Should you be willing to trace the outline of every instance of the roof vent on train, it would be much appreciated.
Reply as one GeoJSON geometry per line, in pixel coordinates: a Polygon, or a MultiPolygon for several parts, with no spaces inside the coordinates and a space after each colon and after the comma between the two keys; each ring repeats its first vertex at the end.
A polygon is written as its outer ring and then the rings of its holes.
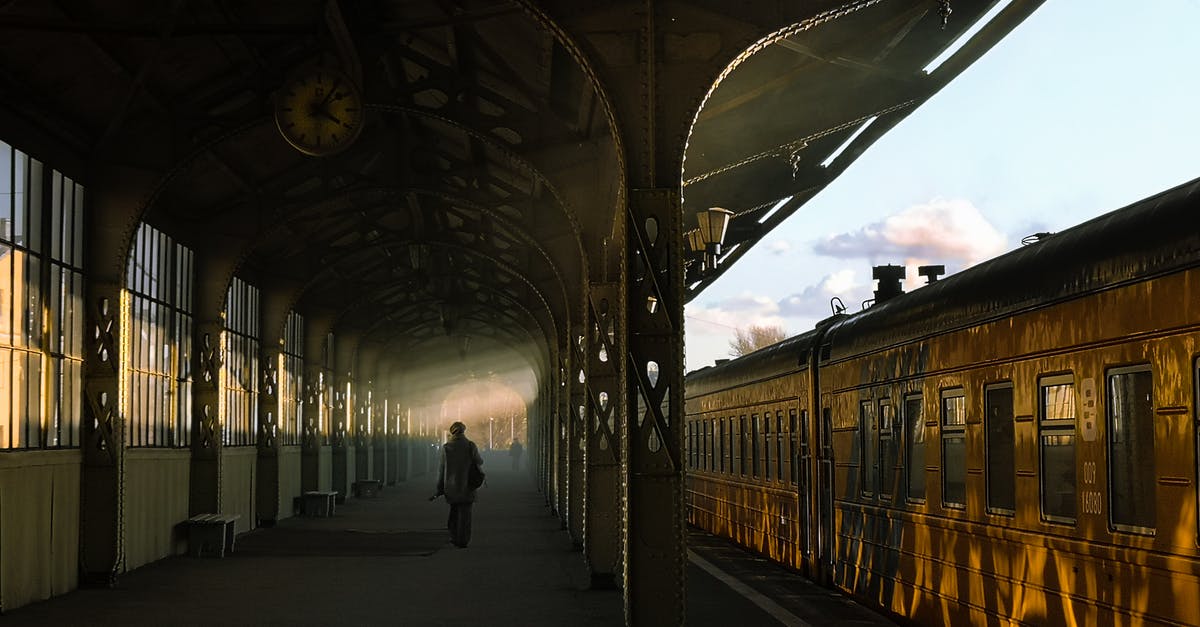
{"type": "Polygon", "coordinates": [[[880,304],[904,293],[900,282],[906,278],[906,271],[905,266],[887,265],[873,267],[873,279],[878,280],[877,288],[874,293],[874,304],[880,304]]]}
{"type": "Polygon", "coordinates": [[[927,278],[927,285],[937,281],[940,276],[946,273],[944,265],[927,265],[918,267],[918,274],[927,278]]]}

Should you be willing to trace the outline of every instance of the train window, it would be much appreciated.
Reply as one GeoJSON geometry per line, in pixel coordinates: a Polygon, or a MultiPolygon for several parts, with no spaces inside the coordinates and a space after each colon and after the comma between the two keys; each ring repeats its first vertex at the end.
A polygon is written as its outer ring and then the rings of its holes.
{"type": "Polygon", "coordinates": [[[752,452],[751,461],[751,475],[755,477],[759,476],[760,447],[759,444],[760,424],[760,416],[754,413],[751,417],[750,447],[752,452]]]}
{"type": "Polygon", "coordinates": [[[802,450],[798,445],[798,438],[802,438],[806,437],[805,431],[797,426],[797,415],[795,409],[789,409],[789,458],[791,461],[791,469],[790,480],[793,485],[798,484],[801,461],[802,450]]]}
{"type": "Polygon", "coordinates": [[[700,465],[706,470],[713,470],[713,419],[708,419],[700,424],[700,437],[704,438],[704,444],[703,457],[700,461],[700,465]]]}
{"type": "Polygon", "coordinates": [[[1149,365],[1110,370],[1107,377],[1108,406],[1109,500],[1110,520],[1115,528],[1128,531],[1149,532],[1155,527],[1156,488],[1155,445],[1152,375],[1149,365]]]}
{"type": "Polygon", "coordinates": [[[768,411],[763,413],[762,421],[763,443],[763,476],[770,481],[773,477],[771,470],[771,413],[768,411]]]}
{"type": "Polygon", "coordinates": [[[1015,513],[1015,445],[1013,399],[1013,388],[1011,383],[1007,383],[985,387],[985,432],[987,479],[987,500],[988,510],[995,513],[1011,514],[1015,513]]]}
{"type": "Polygon", "coordinates": [[[776,475],[775,477],[777,481],[783,481],[784,474],[783,453],[783,411],[776,411],[776,435],[775,439],[776,449],[776,475]]]}
{"type": "Polygon", "coordinates": [[[921,394],[904,398],[905,452],[905,460],[907,487],[907,497],[910,501],[919,502],[924,502],[926,494],[925,467],[925,428],[922,407],[923,402],[921,394]]]}
{"type": "Polygon", "coordinates": [[[877,442],[877,430],[874,423],[874,416],[872,410],[872,401],[860,401],[859,422],[859,427],[861,458],[860,476],[862,496],[872,497],[877,489],[878,469],[877,456],[875,450],[877,442]]]}
{"type": "Polygon", "coordinates": [[[695,449],[693,439],[694,432],[692,423],[685,423],[685,454],[686,466],[689,468],[694,468],[694,457],[695,449]]]}
{"type": "Polygon", "coordinates": [[[738,445],[738,462],[737,466],[739,474],[743,476],[747,475],[746,433],[747,435],[746,415],[740,415],[738,423],[738,435],[737,439],[738,445]]]}
{"type": "Polygon", "coordinates": [[[943,506],[957,508],[966,507],[966,444],[965,440],[966,406],[963,389],[944,390],[941,395],[941,439],[942,447],[941,454],[942,496],[943,506]]]}
{"type": "Polygon", "coordinates": [[[1072,375],[1043,378],[1039,382],[1039,430],[1041,473],[1041,503],[1044,518],[1051,521],[1073,524],[1076,518],[1076,471],[1075,430],[1076,402],[1072,375]]]}
{"type": "Polygon", "coordinates": [[[878,404],[879,428],[879,462],[880,476],[879,493],[881,498],[889,501],[894,493],[895,478],[898,452],[897,445],[898,435],[895,431],[898,427],[894,418],[894,409],[889,399],[881,399],[878,404]]]}
{"type": "Polygon", "coordinates": [[[726,453],[727,449],[725,441],[726,425],[726,418],[720,418],[718,434],[719,442],[718,456],[719,460],[719,470],[723,473],[726,469],[726,453]]]}

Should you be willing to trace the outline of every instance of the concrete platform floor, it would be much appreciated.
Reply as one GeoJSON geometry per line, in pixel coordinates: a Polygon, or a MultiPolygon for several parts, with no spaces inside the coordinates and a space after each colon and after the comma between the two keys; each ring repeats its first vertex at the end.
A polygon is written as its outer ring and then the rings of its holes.
{"type": "MultiPolygon", "coordinates": [[[[468,549],[451,546],[444,528],[447,507],[442,501],[428,502],[433,480],[426,476],[384,489],[378,499],[349,499],[331,519],[289,518],[270,529],[260,529],[239,537],[235,555],[223,559],[172,557],[125,574],[113,589],[84,589],[7,613],[0,621],[5,627],[21,625],[246,625],[577,626],[615,626],[623,624],[621,596],[617,590],[588,590],[589,578],[581,558],[526,476],[492,467],[474,512],[474,536],[468,549]]],[[[775,566],[709,538],[695,537],[696,556],[721,568],[723,562],[753,589],[789,591],[776,611],[760,592],[738,592],[729,583],[691,562],[688,572],[688,624],[697,627],[728,627],[732,625],[822,625],[850,621],[856,624],[891,624],[876,615],[775,566]]]]}

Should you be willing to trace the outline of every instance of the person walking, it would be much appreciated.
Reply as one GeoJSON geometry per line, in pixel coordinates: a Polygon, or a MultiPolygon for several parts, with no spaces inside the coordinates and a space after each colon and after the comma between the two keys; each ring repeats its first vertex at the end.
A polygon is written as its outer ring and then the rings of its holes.
{"type": "Polygon", "coordinates": [[[482,466],[483,461],[476,444],[465,436],[466,426],[461,422],[454,422],[449,429],[450,439],[442,446],[436,491],[431,500],[443,495],[450,507],[447,524],[450,534],[451,542],[459,548],[466,548],[471,538],[471,517],[473,504],[476,499],[476,489],[470,486],[469,477],[473,465],[482,466]]]}
{"type": "Polygon", "coordinates": [[[511,458],[512,466],[512,470],[515,471],[519,470],[520,466],[521,457],[523,453],[523,447],[518,438],[514,438],[511,444],[509,453],[511,458]]]}

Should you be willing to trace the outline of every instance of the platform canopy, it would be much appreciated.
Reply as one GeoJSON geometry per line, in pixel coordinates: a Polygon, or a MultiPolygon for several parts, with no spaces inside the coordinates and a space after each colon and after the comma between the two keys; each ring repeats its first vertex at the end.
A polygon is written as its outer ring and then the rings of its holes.
{"type": "MultiPolygon", "coordinates": [[[[99,178],[141,180],[122,210],[102,215],[127,250],[132,225],[143,219],[196,249],[216,251],[217,267],[260,284],[291,291],[297,309],[327,312],[338,328],[381,350],[451,360],[468,353],[513,356],[540,372],[549,372],[553,345],[567,345],[569,314],[581,307],[586,283],[619,276],[622,215],[640,152],[687,150],[659,163],[682,163],[683,229],[694,228],[696,212],[715,205],[733,210],[720,264],[702,268],[701,254],[689,254],[685,299],[693,297],[768,232],[826,185],[875,140],[970,64],[1040,3],[1014,0],[960,51],[931,73],[922,70],[995,4],[986,0],[811,2],[793,10],[797,23],[764,39],[755,34],[728,63],[731,41],[783,21],[774,3],[655,2],[651,21],[641,2],[285,1],[11,0],[0,4],[0,101],[9,128],[28,129],[6,139],[34,154],[54,154],[58,166],[99,178]],[[279,104],[315,82],[335,91],[349,82],[361,93],[362,124],[345,147],[312,157],[288,143],[279,104]],[[620,69],[646,63],[647,54],[660,79],[641,86],[646,101],[668,101],[678,88],[695,120],[693,129],[649,122],[649,137],[633,137],[638,104],[624,101],[620,69]],[[713,85],[706,100],[689,100],[693,84],[713,85]],[[826,158],[858,131],[855,140],[829,163],[826,158]],[[661,30],[647,49],[646,26],[661,30]]],[[[124,252],[112,251],[112,267],[90,269],[120,277],[124,252]]],[[[678,180],[673,173],[656,172],[656,180],[678,180]]]]}

